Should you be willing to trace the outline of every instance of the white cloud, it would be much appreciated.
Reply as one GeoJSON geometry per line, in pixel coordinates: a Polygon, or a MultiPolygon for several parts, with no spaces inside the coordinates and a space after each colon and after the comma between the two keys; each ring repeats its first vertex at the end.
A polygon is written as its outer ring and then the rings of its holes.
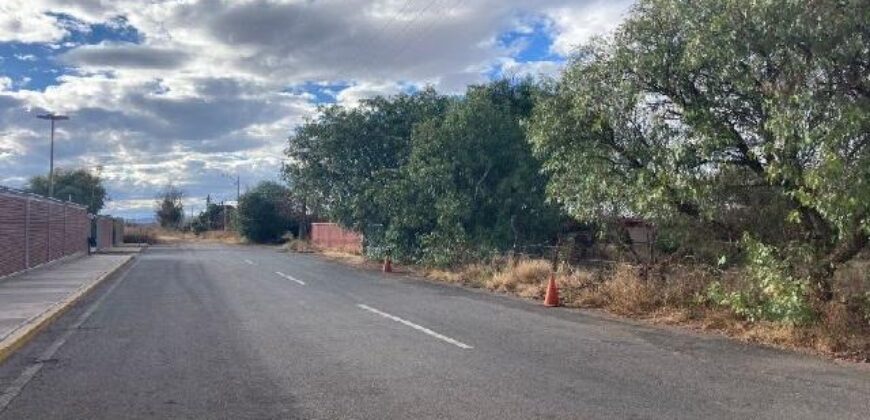
{"type": "Polygon", "coordinates": [[[33,115],[44,110],[67,113],[73,118],[59,125],[56,158],[59,166],[102,166],[114,200],[112,211],[141,211],[142,200],[150,201],[162,185],[173,181],[195,198],[210,193],[234,195],[234,189],[220,172],[241,172],[244,182],[277,178],[286,137],[315,107],[311,93],[286,93],[302,83],[347,83],[350,87],[332,93],[338,103],[351,105],[376,94],[391,94],[430,84],[445,92],[461,92],[466,84],[482,82],[497,65],[509,74],[555,74],[561,65],[555,61],[521,62],[512,57],[518,51],[498,44],[498,35],[508,31],[531,33],[534,21],[546,18],[555,53],[568,54],[572,45],[617,25],[629,1],[608,2],[593,0],[479,0],[475,1],[445,0],[151,0],[1,0],[0,5],[0,42],[42,43],[51,48],[70,49],[55,60],[74,69],[58,77],[57,83],[42,90],[28,90],[29,84],[0,76],[0,155],[4,171],[0,183],[20,185],[24,177],[44,173],[47,159],[47,127],[33,115]],[[136,28],[140,44],[106,41],[92,45],[76,45],[67,36],[97,23],[120,29],[136,28]]]}
{"type": "Polygon", "coordinates": [[[67,35],[68,31],[58,24],[57,19],[46,14],[43,4],[27,0],[5,0],[0,3],[0,42],[15,41],[31,43],[36,42],[50,42],[58,40],[67,35]]]}
{"type": "Polygon", "coordinates": [[[614,0],[612,1],[598,1],[589,3],[582,7],[560,7],[549,10],[546,14],[553,22],[553,28],[555,37],[552,47],[553,51],[564,56],[570,55],[577,46],[589,41],[595,36],[604,34],[616,28],[634,2],[630,0],[614,0]]]}
{"type": "Polygon", "coordinates": [[[396,82],[361,82],[345,89],[336,95],[336,99],[338,104],[346,106],[356,106],[360,100],[377,96],[388,96],[397,94],[404,91],[406,86],[404,86],[400,83],[396,82]]]}

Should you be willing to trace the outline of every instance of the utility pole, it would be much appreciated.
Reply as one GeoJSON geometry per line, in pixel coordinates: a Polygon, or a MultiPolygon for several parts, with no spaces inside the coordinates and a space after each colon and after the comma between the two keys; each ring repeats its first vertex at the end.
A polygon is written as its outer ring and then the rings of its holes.
{"type": "MultiPolygon", "coordinates": [[[[225,178],[229,180],[236,186],[236,207],[237,209],[239,204],[240,198],[240,174],[238,171],[235,177],[228,173],[223,171],[219,171],[220,175],[225,178]]],[[[222,210],[224,213],[224,230],[227,230],[227,215],[228,209],[226,205],[222,201],[222,210]]]]}
{"type": "Polygon", "coordinates": [[[49,198],[53,198],[54,189],[53,180],[54,156],[54,143],[55,125],[55,121],[67,120],[70,118],[62,115],[58,115],[51,113],[46,113],[48,114],[37,115],[37,118],[51,121],[50,122],[50,161],[49,184],[49,189],[48,194],[49,198]]]}

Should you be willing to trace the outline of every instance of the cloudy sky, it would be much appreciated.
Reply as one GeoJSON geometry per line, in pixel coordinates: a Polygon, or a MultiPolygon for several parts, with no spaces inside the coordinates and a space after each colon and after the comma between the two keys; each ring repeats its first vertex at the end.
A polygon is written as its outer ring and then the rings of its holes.
{"type": "Polygon", "coordinates": [[[22,187],[30,176],[48,172],[48,123],[34,117],[46,111],[68,114],[72,119],[58,124],[55,155],[57,167],[102,170],[112,200],[105,212],[126,217],[149,217],[156,193],[169,182],[186,190],[188,209],[201,209],[206,193],[219,200],[235,200],[235,187],[229,177],[240,173],[243,188],[264,179],[278,180],[284,144],[296,125],[312,115],[319,103],[353,103],[363,97],[409,91],[431,84],[443,92],[460,92],[469,84],[508,74],[554,74],[575,45],[615,27],[630,6],[630,0],[153,0],[0,0],[0,185],[22,187]]]}

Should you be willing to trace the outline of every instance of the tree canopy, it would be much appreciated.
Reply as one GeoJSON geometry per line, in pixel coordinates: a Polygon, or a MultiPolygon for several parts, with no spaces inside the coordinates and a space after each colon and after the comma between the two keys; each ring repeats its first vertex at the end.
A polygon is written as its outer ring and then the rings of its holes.
{"type": "Polygon", "coordinates": [[[155,215],[157,220],[161,227],[169,229],[176,229],[180,228],[184,220],[184,209],[182,200],[184,195],[183,191],[169,184],[159,195],[156,200],[156,204],[155,215]]]}
{"type": "Polygon", "coordinates": [[[558,214],[545,200],[546,177],[540,174],[539,164],[525,139],[521,121],[530,116],[538,86],[533,82],[504,80],[469,88],[463,97],[445,97],[428,88],[418,93],[368,100],[353,108],[334,106],[323,109],[317,117],[303,125],[290,140],[287,152],[290,159],[285,174],[295,191],[303,195],[309,203],[318,203],[329,218],[366,234],[370,252],[390,252],[395,258],[449,264],[479,251],[500,250],[552,238],[558,214]]]}
{"type": "MultiPolygon", "coordinates": [[[[90,214],[98,214],[109,198],[100,175],[84,169],[57,169],[54,173],[54,198],[71,201],[87,207],[90,214]]],[[[35,176],[30,179],[26,188],[30,192],[47,196],[49,189],[49,181],[47,176],[35,176]]]]}
{"type": "Polygon", "coordinates": [[[572,215],[585,221],[622,215],[638,215],[666,224],[681,219],[697,223],[694,231],[712,233],[713,238],[737,240],[745,234],[795,252],[783,253],[806,255],[815,262],[810,274],[824,288],[834,266],[851,258],[867,244],[870,222],[870,33],[870,6],[862,1],[773,2],[641,0],[615,34],[580,49],[563,76],[537,108],[528,133],[552,180],[548,191],[572,215]]]}
{"type": "Polygon", "coordinates": [[[277,183],[268,181],[264,181],[242,195],[238,204],[237,215],[239,232],[245,237],[253,242],[264,243],[278,241],[284,234],[289,232],[298,235],[301,216],[301,209],[295,203],[288,188],[277,183]]]}

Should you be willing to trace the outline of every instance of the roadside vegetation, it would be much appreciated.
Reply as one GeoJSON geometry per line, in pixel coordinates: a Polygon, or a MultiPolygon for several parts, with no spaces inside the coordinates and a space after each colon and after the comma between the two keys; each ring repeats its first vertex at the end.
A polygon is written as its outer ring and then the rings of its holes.
{"type": "MultiPolygon", "coordinates": [[[[247,191],[239,197],[239,201],[235,207],[229,204],[212,202],[209,195],[206,199],[205,209],[197,214],[185,216],[183,203],[184,191],[169,185],[158,197],[155,204],[155,216],[159,227],[144,227],[135,229],[136,235],[146,242],[169,243],[190,240],[227,243],[241,243],[245,241],[253,243],[277,243],[298,237],[304,218],[300,205],[288,187],[274,182],[264,181],[247,191]]],[[[132,233],[130,239],[135,239],[132,233]]]]}
{"type": "Polygon", "coordinates": [[[184,218],[184,209],[183,202],[184,192],[172,185],[168,185],[164,189],[156,198],[155,203],[155,212],[156,220],[161,228],[168,230],[178,230],[183,228],[184,218]]]}
{"type": "Polygon", "coordinates": [[[256,243],[273,243],[281,241],[283,236],[288,234],[292,237],[298,236],[300,227],[301,211],[294,201],[288,188],[277,183],[265,181],[261,183],[241,196],[238,208],[237,219],[239,233],[246,238],[256,243]]]}
{"type": "MultiPolygon", "coordinates": [[[[68,200],[87,207],[90,214],[98,214],[109,198],[101,177],[101,167],[93,171],[86,169],[70,169],[58,168],[54,173],[54,198],[62,200],[68,200]]],[[[34,176],[27,182],[26,191],[48,197],[49,187],[49,181],[47,176],[34,176]]]]}
{"type": "Polygon", "coordinates": [[[754,2],[648,0],[637,3],[627,20],[611,35],[579,47],[563,73],[551,80],[502,80],[470,87],[462,96],[446,96],[431,89],[368,100],[354,107],[326,106],[289,139],[285,176],[306,217],[315,214],[365,234],[364,255],[375,261],[385,257],[426,270],[432,278],[539,299],[547,278],[555,269],[568,306],[603,308],[619,314],[701,325],[755,341],[803,347],[856,358],[870,356],[870,272],[867,268],[870,203],[870,5],[860,1],[754,2]],[[632,236],[628,222],[645,227],[652,239],[646,245],[632,236]]]}

